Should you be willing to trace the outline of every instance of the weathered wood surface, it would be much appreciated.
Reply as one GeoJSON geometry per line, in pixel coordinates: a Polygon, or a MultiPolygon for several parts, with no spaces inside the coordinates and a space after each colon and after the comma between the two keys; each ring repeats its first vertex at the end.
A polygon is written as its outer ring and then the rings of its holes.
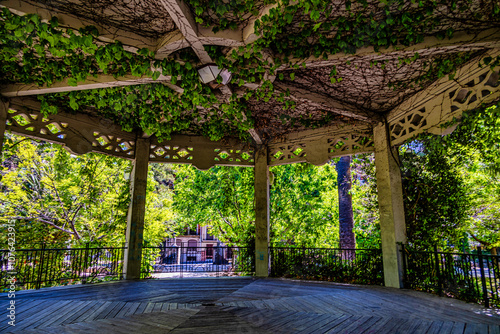
{"type": "MultiPolygon", "coordinates": [[[[480,306],[418,292],[378,287],[371,287],[272,279],[232,278],[205,279],[185,279],[126,281],[17,292],[16,297],[16,327],[9,326],[4,315],[0,327],[0,332],[13,333],[429,333],[461,333],[500,334],[500,310],[485,309],[480,306]]],[[[5,293],[0,296],[1,309],[5,310],[8,300],[5,293]]]]}

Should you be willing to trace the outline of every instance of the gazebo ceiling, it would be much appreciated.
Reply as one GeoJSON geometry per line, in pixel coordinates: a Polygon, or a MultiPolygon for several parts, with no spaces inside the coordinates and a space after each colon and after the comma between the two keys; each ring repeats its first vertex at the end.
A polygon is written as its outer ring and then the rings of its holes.
{"type": "MultiPolygon", "coordinates": [[[[213,138],[241,135],[241,130],[250,135],[241,144],[267,144],[273,150],[281,143],[313,138],[312,129],[330,143],[335,134],[348,135],[370,138],[372,125],[387,118],[395,140],[439,126],[472,106],[476,100],[490,105],[499,99],[498,76],[486,67],[478,69],[481,59],[498,57],[500,44],[500,18],[497,1],[424,1],[422,6],[411,1],[319,1],[320,7],[307,8],[308,1],[290,4],[265,1],[245,2],[233,8],[230,3],[169,0],[125,1],[94,0],[66,1],[55,0],[35,1],[6,0],[0,4],[16,15],[37,14],[45,21],[57,16],[60,29],[79,29],[93,24],[99,33],[94,42],[102,46],[119,41],[125,50],[134,54],[144,47],[155,53],[150,68],[163,72],[157,78],[146,72],[139,77],[125,73],[115,77],[93,63],[93,75],[79,81],[77,86],[70,82],[71,74],[48,85],[36,80],[36,67],[30,78],[18,83],[16,75],[2,69],[1,94],[10,100],[10,106],[28,107],[30,113],[37,113],[48,103],[58,108],[59,113],[79,113],[109,118],[124,129],[168,139],[172,135],[201,135],[213,138]],[[193,69],[212,62],[227,66],[233,71],[233,82],[218,89],[211,89],[196,82],[196,72],[185,71],[174,80],[159,61],[171,59],[184,66],[188,61],[193,69]],[[105,103],[97,104],[94,89],[103,90],[102,99],[123,95],[123,111],[105,103]],[[194,86],[206,102],[197,104],[190,95],[194,86]],[[405,23],[396,32],[391,25],[394,20],[405,23]],[[249,80],[252,71],[260,73],[264,79],[249,80]],[[135,93],[142,103],[133,102],[126,97],[135,93]],[[459,80],[458,73],[469,76],[466,83],[459,80]],[[480,96],[471,99],[472,89],[478,89],[480,96]],[[45,95],[41,104],[35,101],[37,95],[45,95]],[[150,110],[150,114],[137,112],[139,107],[150,110]],[[171,110],[177,103],[179,112],[173,116],[171,110]],[[430,110],[438,110],[441,116],[433,117],[430,110]],[[455,81],[448,79],[448,73],[455,73],[455,81]],[[176,128],[172,133],[161,128],[176,128]],[[444,104],[442,94],[451,102],[444,104]],[[182,99],[188,95],[191,105],[182,99]],[[461,105],[452,108],[453,102],[461,105]]],[[[45,45],[48,61],[64,62],[49,46],[45,45]]],[[[11,130],[27,134],[29,126],[10,121],[11,130]]],[[[342,153],[370,150],[364,141],[363,149],[355,145],[342,153]]],[[[22,69],[26,48],[16,56],[22,69]]],[[[307,147],[305,142],[288,150],[307,147]]],[[[19,45],[20,52],[27,45],[24,40],[19,45]]]]}

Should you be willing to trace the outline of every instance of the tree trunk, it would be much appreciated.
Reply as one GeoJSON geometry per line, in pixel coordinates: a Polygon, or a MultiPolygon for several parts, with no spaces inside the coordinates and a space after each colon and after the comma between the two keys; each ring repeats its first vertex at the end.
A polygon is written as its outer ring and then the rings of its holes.
{"type": "MultiPolygon", "coordinates": [[[[352,198],[350,193],[351,187],[351,171],[350,166],[351,160],[351,156],[342,156],[336,166],[339,198],[339,231],[340,247],[343,249],[355,249],[356,246],[355,237],[353,230],[354,221],[353,221],[352,198]]],[[[355,255],[355,252],[346,252],[345,257],[349,259],[354,259],[355,255]]]]}

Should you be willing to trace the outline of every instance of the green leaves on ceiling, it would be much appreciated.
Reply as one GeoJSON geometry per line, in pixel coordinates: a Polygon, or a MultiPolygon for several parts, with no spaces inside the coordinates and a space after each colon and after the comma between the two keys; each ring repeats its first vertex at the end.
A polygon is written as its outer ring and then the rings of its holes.
{"type": "MultiPolygon", "coordinates": [[[[0,83],[31,83],[48,86],[66,79],[69,85],[74,86],[90,77],[106,74],[116,78],[128,75],[157,79],[162,75],[185,91],[180,95],[162,83],[44,95],[40,97],[45,114],[64,110],[82,111],[88,108],[119,123],[126,130],[142,130],[167,140],[172,133],[189,130],[217,140],[229,135],[248,139],[247,130],[253,127],[251,113],[245,102],[250,99],[261,99],[265,102],[272,98],[285,103],[285,93],[275,93],[271,81],[266,80],[266,75],[275,75],[277,67],[300,68],[301,60],[312,56],[325,58],[336,53],[355,53],[360,47],[373,46],[376,50],[398,45],[410,45],[422,42],[425,36],[433,35],[439,38],[450,38],[454,35],[453,26],[443,26],[439,14],[444,10],[457,20],[470,12],[472,17],[466,19],[494,24],[500,21],[499,5],[494,1],[481,2],[480,10],[472,10],[473,1],[422,0],[418,1],[385,0],[378,2],[362,0],[346,1],[338,8],[329,0],[282,1],[268,0],[254,2],[241,0],[221,1],[187,0],[199,23],[209,25],[215,30],[238,27],[234,22],[246,22],[253,16],[258,16],[264,6],[274,4],[267,14],[261,16],[255,23],[255,32],[261,36],[255,42],[236,49],[225,55],[220,47],[206,46],[207,50],[219,66],[229,69],[234,75],[232,84],[241,89],[246,83],[257,83],[261,87],[230,98],[222,98],[200,82],[196,68],[198,62],[186,53],[180,53],[178,59],[155,60],[153,53],[144,48],[134,53],[126,51],[120,43],[105,44],[99,40],[97,30],[90,26],[75,31],[60,27],[56,17],[45,23],[36,15],[18,16],[3,8],[0,14],[0,83]]],[[[433,71],[445,75],[454,71],[455,66],[443,62],[434,64],[433,71]]],[[[337,75],[333,83],[342,81],[337,75]]]]}

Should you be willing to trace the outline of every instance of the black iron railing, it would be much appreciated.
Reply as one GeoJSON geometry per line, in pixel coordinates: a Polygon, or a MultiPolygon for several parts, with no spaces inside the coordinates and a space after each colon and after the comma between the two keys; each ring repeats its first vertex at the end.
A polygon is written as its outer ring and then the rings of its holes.
{"type": "Polygon", "coordinates": [[[3,291],[10,283],[11,276],[16,279],[16,287],[23,289],[36,289],[48,286],[82,283],[90,283],[98,281],[122,278],[123,255],[124,247],[92,247],[88,246],[81,248],[49,248],[44,245],[37,249],[17,249],[12,254],[7,250],[0,250],[0,287],[3,291]],[[14,262],[9,262],[9,255],[14,262]]]}
{"type": "Polygon", "coordinates": [[[168,277],[168,275],[160,275],[165,274],[194,272],[199,273],[214,273],[215,276],[232,274],[247,275],[255,272],[254,265],[255,261],[253,248],[243,247],[189,247],[185,246],[151,247],[147,246],[143,248],[143,258],[141,272],[143,278],[156,277],[168,277]]]}
{"type": "Polygon", "coordinates": [[[439,252],[436,247],[433,251],[416,251],[402,246],[404,270],[405,274],[404,279],[405,287],[413,289],[431,292],[468,301],[483,303],[486,307],[495,306],[500,306],[500,272],[499,268],[500,256],[487,255],[483,253],[480,247],[472,253],[439,252]]]}
{"type": "Polygon", "coordinates": [[[271,272],[271,277],[282,277],[330,281],[346,283],[383,285],[383,275],[382,254],[380,249],[341,249],[319,248],[295,248],[273,247],[270,248],[271,272]]]}

